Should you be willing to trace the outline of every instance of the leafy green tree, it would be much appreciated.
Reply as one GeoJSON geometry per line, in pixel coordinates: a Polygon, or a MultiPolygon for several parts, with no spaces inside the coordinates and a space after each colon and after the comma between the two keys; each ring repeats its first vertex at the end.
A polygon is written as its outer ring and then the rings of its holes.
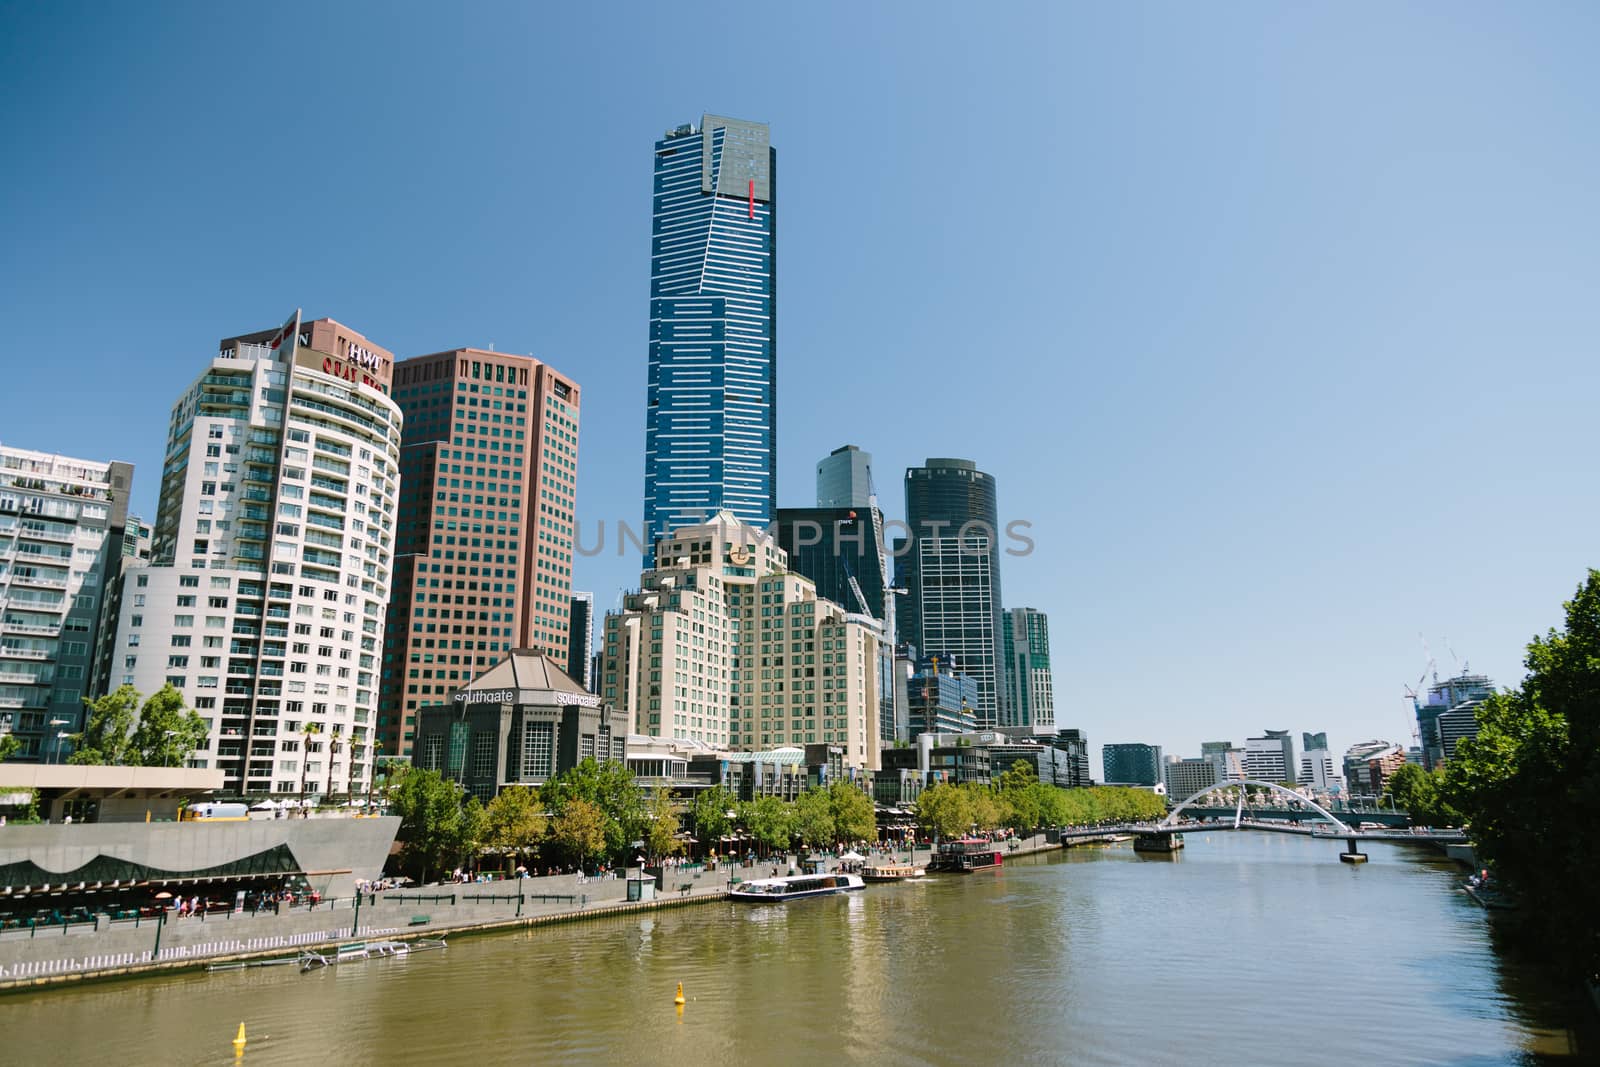
{"type": "Polygon", "coordinates": [[[477,798],[468,796],[457,783],[446,780],[436,771],[410,767],[404,769],[390,789],[389,801],[392,812],[401,817],[402,862],[418,874],[419,881],[426,881],[429,873],[458,863],[478,847],[486,828],[483,809],[477,798]]]}
{"type": "Polygon", "coordinates": [[[506,858],[506,868],[508,873],[514,869],[514,861],[535,849],[546,833],[547,823],[537,789],[526,786],[507,786],[486,806],[484,813],[486,824],[484,839],[488,846],[502,851],[506,858]]]}
{"type": "Polygon", "coordinates": [[[720,847],[720,839],[727,835],[733,824],[727,812],[734,809],[736,802],[732,794],[723,786],[717,786],[700,793],[695,799],[692,809],[692,817],[696,835],[702,844],[713,849],[720,847]]]}
{"type": "Polygon", "coordinates": [[[1600,572],[1592,569],[1565,608],[1565,628],[1532,639],[1524,659],[1527,675],[1519,689],[1493,695],[1478,709],[1479,735],[1460,741],[1445,773],[1445,798],[1465,815],[1474,845],[1505,887],[1521,899],[1518,915],[1531,939],[1561,968],[1592,975],[1600,971],[1600,914],[1593,905],[1595,887],[1600,884],[1600,822],[1593,817],[1594,799],[1600,789],[1600,572]]]}
{"type": "Polygon", "coordinates": [[[919,827],[944,839],[958,838],[964,835],[973,822],[973,813],[968,793],[949,783],[938,783],[922,791],[916,802],[916,813],[919,827]]]}
{"type": "Polygon", "coordinates": [[[659,789],[650,794],[645,804],[646,827],[644,837],[649,853],[654,859],[659,859],[682,850],[682,842],[678,840],[679,820],[670,795],[665,789],[659,789]]]}
{"type": "Polygon", "coordinates": [[[0,763],[8,759],[21,748],[21,742],[10,733],[0,736],[0,763]]]}
{"type": "Polygon", "coordinates": [[[990,787],[974,782],[969,782],[960,788],[967,793],[973,824],[978,830],[991,831],[1005,824],[1009,815],[1008,805],[990,787]]]}
{"type": "Polygon", "coordinates": [[[131,742],[132,749],[137,752],[139,761],[146,766],[181,767],[206,740],[207,728],[203,719],[193,710],[187,707],[182,692],[168,683],[144,702],[131,742]]]}
{"type": "Polygon", "coordinates": [[[830,784],[828,794],[835,835],[844,842],[877,841],[876,810],[872,798],[853,782],[840,780],[830,784]]]}
{"type": "Polygon", "coordinates": [[[830,797],[826,791],[819,789],[809,789],[799,795],[793,806],[794,831],[799,834],[803,843],[810,848],[825,846],[835,840],[835,825],[830,797]]]}
{"type": "Polygon", "coordinates": [[[602,854],[618,857],[625,856],[633,842],[642,838],[646,823],[644,797],[631,772],[621,763],[614,761],[598,761],[590,756],[567,771],[549,780],[541,789],[541,796],[551,811],[559,815],[572,800],[585,800],[599,810],[606,843],[602,854]]]}
{"type": "Polygon", "coordinates": [[[1444,772],[1440,767],[1430,772],[1415,764],[1405,764],[1396,770],[1386,781],[1384,795],[1392,800],[1395,806],[1409,812],[1413,825],[1426,826],[1458,826],[1462,818],[1444,799],[1444,772]]]}
{"type": "Polygon", "coordinates": [[[113,764],[138,764],[138,754],[132,743],[136,714],[142,695],[131,685],[124,684],[113,692],[95,700],[83,699],[88,712],[84,731],[71,737],[76,749],[67,760],[69,764],[92,765],[113,764]]]}
{"type": "Polygon", "coordinates": [[[761,796],[740,806],[741,819],[748,833],[760,844],[768,849],[788,849],[794,828],[794,813],[791,805],[776,796],[761,796]]]}
{"type": "Polygon", "coordinates": [[[559,812],[551,818],[549,830],[551,843],[572,857],[585,869],[591,864],[606,858],[608,847],[608,818],[598,804],[578,797],[572,797],[567,800],[559,812]]]}

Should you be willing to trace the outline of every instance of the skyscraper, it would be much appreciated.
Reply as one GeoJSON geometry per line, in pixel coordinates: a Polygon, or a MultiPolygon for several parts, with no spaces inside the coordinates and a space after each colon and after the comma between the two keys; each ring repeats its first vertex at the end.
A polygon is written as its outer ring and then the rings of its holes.
{"type": "Polygon", "coordinates": [[[368,777],[395,538],[402,415],[390,395],[391,353],[330,318],[302,324],[298,311],[283,327],[227,339],[172,409],[150,564],[125,566],[110,688],[128,682],[148,696],[169,682],[182,691],[211,729],[206,743],[190,760],[191,767],[221,769],[227,793],[360,792],[368,777]]]}
{"type": "Polygon", "coordinates": [[[1047,733],[1055,729],[1055,718],[1047,616],[1036,609],[1021,607],[1005,610],[1003,633],[1006,668],[1007,698],[1001,725],[1045,728],[1047,733]]]}
{"type": "Polygon", "coordinates": [[[1102,752],[1103,779],[1106,784],[1116,784],[1154,786],[1163,780],[1164,766],[1161,747],[1140,743],[1112,743],[1104,745],[1102,752]]]}
{"type": "Polygon", "coordinates": [[[15,758],[45,761],[62,758],[63,734],[82,730],[83,696],[88,696],[105,587],[121,567],[127,503],[133,472],[131,464],[80,459],[0,446],[0,644],[0,737],[12,734],[21,746],[15,758]]]}
{"type": "Polygon", "coordinates": [[[564,665],[568,662],[580,392],[571,378],[532,357],[467,348],[404,359],[395,366],[394,397],[407,421],[402,447],[399,543],[393,595],[387,615],[382,698],[378,722],[386,754],[410,754],[419,709],[439,702],[514,649],[539,650],[564,665]]]}
{"type": "Polygon", "coordinates": [[[776,155],[767,125],[705,114],[698,128],[683,124],[655,143],[644,516],[648,563],[654,559],[654,542],[679,527],[702,523],[721,510],[762,528],[771,521],[777,493],[776,155]]]}
{"type": "Polygon", "coordinates": [[[873,494],[871,468],[872,456],[853,445],[843,445],[819,462],[816,468],[817,508],[865,508],[871,504],[873,494]]]}
{"type": "Polygon", "coordinates": [[[1293,783],[1296,777],[1297,765],[1294,753],[1294,743],[1289,731],[1265,730],[1263,736],[1245,739],[1244,770],[1247,777],[1260,781],[1293,783]]]}
{"type": "Polygon", "coordinates": [[[590,592],[574,592],[570,599],[569,648],[567,664],[567,675],[587,691],[594,692],[595,688],[593,675],[594,659],[593,625],[594,619],[594,595],[590,592]]]}
{"type": "Polygon", "coordinates": [[[899,638],[915,647],[921,656],[937,655],[956,670],[972,676],[979,686],[978,726],[993,726],[1004,721],[1005,669],[998,535],[997,495],[994,479],[966,459],[929,458],[923,466],[905,471],[906,515],[911,537],[895,541],[900,586],[909,590],[898,616],[899,638]]]}

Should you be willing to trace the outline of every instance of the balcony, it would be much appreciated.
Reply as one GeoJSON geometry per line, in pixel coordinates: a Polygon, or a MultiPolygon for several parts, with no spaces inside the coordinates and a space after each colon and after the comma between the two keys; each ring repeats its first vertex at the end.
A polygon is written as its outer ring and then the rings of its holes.
{"type": "Polygon", "coordinates": [[[51,623],[27,623],[10,620],[0,621],[0,632],[52,636],[60,634],[62,624],[59,620],[51,623]]]}
{"type": "Polygon", "coordinates": [[[36,660],[43,660],[51,658],[53,653],[47,650],[15,647],[11,646],[0,646],[0,658],[14,658],[36,660]]]}
{"type": "Polygon", "coordinates": [[[64,577],[59,578],[42,574],[30,574],[13,571],[11,575],[11,584],[16,585],[23,585],[59,589],[65,589],[68,585],[68,580],[64,577]]]}

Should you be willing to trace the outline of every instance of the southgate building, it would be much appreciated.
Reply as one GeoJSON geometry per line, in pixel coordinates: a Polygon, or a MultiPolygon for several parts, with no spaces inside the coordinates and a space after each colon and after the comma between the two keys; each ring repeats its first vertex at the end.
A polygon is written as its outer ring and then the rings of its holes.
{"type": "Polygon", "coordinates": [[[147,695],[173,683],[209,726],[209,735],[188,766],[221,770],[228,794],[359,793],[369,780],[384,626],[394,553],[402,417],[391,395],[392,355],[331,318],[302,323],[298,311],[283,327],[230,338],[172,408],[150,563],[125,566],[109,688],[130,683],[147,695]]]}
{"type": "Polygon", "coordinates": [[[764,527],[771,521],[777,493],[776,159],[767,125],[705,114],[699,126],[680,125],[655,143],[644,513],[649,565],[656,540],[681,527],[702,523],[724,509],[743,522],[764,527]]]}
{"type": "Polygon", "coordinates": [[[629,733],[699,743],[720,751],[829,744],[841,746],[844,765],[876,770],[879,758],[877,626],[818,596],[813,581],[789,571],[785,554],[770,536],[724,512],[707,524],[679,529],[660,543],[656,567],[642,576],[642,590],[625,597],[623,611],[606,616],[600,685],[602,699],[615,706],[629,733]]]}
{"type": "Polygon", "coordinates": [[[393,395],[406,420],[401,452],[398,553],[393,594],[387,616],[379,727],[384,754],[414,755],[419,709],[439,704],[513,649],[537,650],[568,663],[580,393],[573,379],[530,357],[466,348],[406,359],[395,366],[393,395]]]}

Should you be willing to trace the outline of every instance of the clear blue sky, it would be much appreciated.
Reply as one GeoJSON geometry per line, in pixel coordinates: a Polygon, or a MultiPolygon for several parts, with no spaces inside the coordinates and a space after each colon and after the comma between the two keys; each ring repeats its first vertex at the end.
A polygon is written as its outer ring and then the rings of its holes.
{"type": "MultiPolygon", "coordinates": [[[[1422,631],[1448,674],[1454,653],[1505,684],[1519,680],[1524,642],[1550,624],[1598,554],[1596,344],[1600,331],[1600,89],[1593,60],[1600,10],[1591,5],[783,5],[424,5],[0,3],[0,295],[5,444],[136,462],[135,507],[153,514],[168,406],[226,334],[276,325],[295,307],[345,322],[403,356],[469,344],[537,354],[585,385],[579,492],[582,522],[641,518],[652,139],[705,111],[769,121],[780,156],[781,504],[810,503],[815,460],[846,440],[873,451],[890,514],[900,514],[900,472],[929,455],[968,455],[998,478],[1003,516],[1032,521],[1038,551],[1005,567],[1005,601],[1050,613],[1059,719],[1095,741],[1146,740],[1181,754],[1269,727],[1328,731],[1336,748],[1374,736],[1408,741],[1412,723],[1400,690],[1422,672],[1422,631]]],[[[605,606],[638,578],[634,556],[579,561],[576,580],[605,606]]]]}

